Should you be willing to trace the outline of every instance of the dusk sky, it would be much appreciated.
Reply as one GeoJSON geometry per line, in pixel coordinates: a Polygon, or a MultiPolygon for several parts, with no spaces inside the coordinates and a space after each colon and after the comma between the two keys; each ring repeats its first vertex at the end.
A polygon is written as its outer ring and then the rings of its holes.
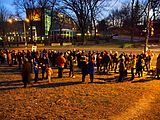
{"type": "Polygon", "coordinates": [[[12,4],[14,0],[0,0],[0,5],[4,5],[5,7],[9,9],[9,12],[10,10],[13,14],[15,11],[14,6],[12,4]]]}
{"type": "MultiPolygon", "coordinates": [[[[9,9],[10,12],[14,13],[15,11],[15,9],[13,5],[12,5],[14,0],[0,0],[0,5],[4,5],[5,7],[9,9]]],[[[114,8],[118,7],[120,3],[125,3],[127,1],[132,1],[130,0],[113,0],[113,4],[112,5],[116,3],[116,5],[114,7],[112,6],[114,8]],[[117,1],[119,2],[116,2],[117,1]]],[[[140,0],[140,1],[141,1],[142,0],[140,0]]],[[[111,9],[112,9],[112,8],[111,7],[111,9]]]]}

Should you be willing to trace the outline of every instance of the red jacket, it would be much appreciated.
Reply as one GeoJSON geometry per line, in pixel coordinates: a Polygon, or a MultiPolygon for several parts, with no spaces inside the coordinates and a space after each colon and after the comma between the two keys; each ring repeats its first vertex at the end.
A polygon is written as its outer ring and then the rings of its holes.
{"type": "Polygon", "coordinates": [[[65,63],[66,63],[66,59],[62,56],[58,56],[57,59],[57,63],[58,67],[64,67],[65,63]]]}

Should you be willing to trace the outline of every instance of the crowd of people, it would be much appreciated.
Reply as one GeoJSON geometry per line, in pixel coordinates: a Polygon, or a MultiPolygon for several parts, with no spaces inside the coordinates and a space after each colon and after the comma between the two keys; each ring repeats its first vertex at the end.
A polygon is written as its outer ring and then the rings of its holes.
{"type": "MultiPolygon", "coordinates": [[[[115,73],[119,73],[119,77],[118,82],[122,82],[127,75],[129,70],[130,72],[131,70],[131,76],[130,80],[134,80],[136,74],[139,77],[143,77],[143,71],[149,71],[150,69],[153,53],[149,51],[145,53],[144,52],[137,54],[133,54],[132,52],[128,54],[124,52],[123,52],[119,54],[116,50],[115,52],[109,51],[104,50],[104,51],[82,51],[74,49],[72,50],[68,50],[64,52],[43,49],[43,50],[34,51],[26,50],[28,51],[21,50],[23,51],[9,50],[4,49],[0,50],[0,64],[2,64],[6,63],[10,66],[14,65],[18,65],[19,70],[23,71],[22,72],[22,77],[24,85],[24,87],[27,87],[27,84],[32,80],[31,73],[34,72],[35,76],[34,80],[35,84],[39,79],[39,75],[41,71],[42,76],[42,80],[44,79],[48,79],[49,84],[51,81],[53,72],[53,68],[57,68],[58,70],[58,78],[62,78],[63,76],[63,70],[65,69],[69,69],[69,77],[71,77],[75,78],[75,68],[77,68],[81,70],[82,78],[82,82],[85,82],[85,78],[89,73],[90,77],[90,82],[94,82],[94,76],[95,72],[100,73],[98,72],[108,73],[112,71],[115,73]]],[[[157,72],[157,78],[159,78],[160,64],[160,54],[157,58],[156,70],[157,72]]]]}

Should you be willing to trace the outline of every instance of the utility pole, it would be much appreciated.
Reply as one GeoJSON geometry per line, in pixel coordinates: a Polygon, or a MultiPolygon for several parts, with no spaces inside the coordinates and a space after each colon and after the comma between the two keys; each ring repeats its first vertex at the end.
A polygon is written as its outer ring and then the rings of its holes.
{"type": "Polygon", "coordinates": [[[150,12],[151,2],[150,4],[151,0],[148,0],[148,10],[147,23],[147,29],[146,34],[145,43],[144,52],[147,52],[148,48],[148,43],[150,32],[150,12]]]}
{"type": "Polygon", "coordinates": [[[25,46],[27,49],[27,41],[26,28],[26,23],[30,22],[29,21],[29,19],[25,18],[27,19],[23,20],[23,24],[24,34],[24,38],[25,46]]]}
{"type": "Polygon", "coordinates": [[[27,48],[27,44],[26,35],[26,28],[25,21],[23,21],[24,34],[24,39],[25,45],[27,48]]]}

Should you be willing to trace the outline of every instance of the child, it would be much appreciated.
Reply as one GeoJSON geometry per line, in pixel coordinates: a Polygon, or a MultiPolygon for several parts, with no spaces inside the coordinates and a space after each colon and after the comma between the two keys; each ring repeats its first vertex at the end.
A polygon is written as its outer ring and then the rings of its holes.
{"type": "Polygon", "coordinates": [[[51,82],[51,78],[53,71],[50,65],[49,67],[48,65],[47,69],[48,81],[50,84],[51,82]]]}

